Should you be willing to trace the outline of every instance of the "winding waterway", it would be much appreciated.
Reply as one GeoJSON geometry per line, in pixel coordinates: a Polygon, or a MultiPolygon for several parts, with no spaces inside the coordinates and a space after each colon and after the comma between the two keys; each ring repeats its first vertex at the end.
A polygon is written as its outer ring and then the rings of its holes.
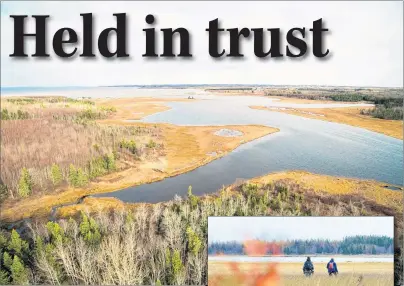
{"type": "MultiPolygon", "coordinates": [[[[329,175],[373,179],[391,184],[403,185],[403,141],[363,129],[346,125],[311,119],[272,111],[250,109],[251,105],[286,107],[300,107],[295,104],[283,104],[264,97],[242,96],[223,96],[208,94],[202,90],[176,89],[157,90],[127,89],[104,89],[97,92],[97,96],[153,96],[157,97],[166,96],[172,98],[177,96],[183,98],[191,95],[196,99],[188,102],[177,102],[167,104],[173,109],[146,117],[141,121],[156,123],[170,123],[178,125],[232,125],[259,124],[279,128],[280,132],[266,136],[251,142],[244,144],[224,157],[189,172],[157,182],[128,188],[114,192],[94,195],[98,197],[115,197],[126,202],[159,202],[172,199],[176,195],[186,195],[188,186],[192,186],[194,194],[200,195],[217,191],[224,185],[228,185],[239,179],[248,179],[271,172],[289,170],[302,170],[329,175]]],[[[324,107],[321,103],[304,107],[324,107]]],[[[332,106],[339,107],[340,103],[332,106]]]]}

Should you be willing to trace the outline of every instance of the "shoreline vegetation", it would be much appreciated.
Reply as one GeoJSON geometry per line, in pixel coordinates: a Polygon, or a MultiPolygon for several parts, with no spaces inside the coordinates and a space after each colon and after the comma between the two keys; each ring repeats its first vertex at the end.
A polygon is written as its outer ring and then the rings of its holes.
{"type": "Polygon", "coordinates": [[[14,231],[2,231],[0,236],[2,256],[8,261],[3,268],[3,282],[20,284],[24,282],[54,284],[58,283],[79,284],[151,284],[155,285],[180,284],[206,284],[208,279],[207,268],[208,263],[207,250],[207,216],[363,216],[394,215],[396,232],[401,235],[395,236],[395,253],[396,281],[401,281],[402,265],[402,219],[403,206],[401,202],[402,192],[383,189],[378,202],[372,199],[372,195],[367,196],[376,185],[365,181],[342,178],[333,178],[349,189],[351,184],[357,185],[356,192],[338,194],[327,189],[328,183],[332,186],[336,181],[328,182],[329,177],[300,171],[300,180],[281,179],[285,174],[271,174],[226,187],[214,194],[198,197],[193,195],[191,186],[186,198],[177,197],[168,202],[153,204],[129,204],[123,209],[115,208],[91,211],[86,209],[51,222],[41,221],[31,221],[30,227],[20,230],[20,234],[14,231]],[[325,186],[324,190],[319,186],[325,186]]]}
{"type": "Polygon", "coordinates": [[[379,133],[398,139],[403,139],[403,122],[396,120],[389,120],[369,117],[369,116],[361,114],[362,110],[366,110],[362,107],[327,108],[289,108],[257,106],[249,106],[253,109],[280,112],[313,119],[345,124],[366,129],[375,132],[379,133]]]}
{"type": "MultiPolygon", "coordinates": [[[[278,172],[255,178],[246,181],[246,183],[257,184],[282,182],[285,181],[289,183],[296,184],[300,187],[308,190],[312,193],[326,195],[331,197],[335,195],[335,199],[349,200],[354,205],[363,205],[365,201],[370,202],[384,211],[386,215],[393,215],[394,212],[399,212],[403,210],[402,201],[402,189],[399,191],[387,189],[386,184],[371,180],[367,180],[321,175],[303,171],[289,171],[285,172],[278,172]]],[[[68,206],[63,206],[58,209],[57,216],[61,218],[78,215],[82,211],[93,213],[112,211],[115,209],[126,210],[136,209],[138,206],[150,204],[136,203],[126,203],[114,198],[100,198],[86,197],[81,203],[68,206]]],[[[339,212],[337,208],[335,213],[331,214],[336,216],[343,215],[343,211],[339,212]]],[[[229,186],[230,189],[235,186],[229,186]]],[[[361,216],[361,213],[356,214],[361,216]]]]}
{"type": "Polygon", "coordinates": [[[166,109],[165,100],[144,98],[139,101],[131,99],[77,100],[60,97],[33,97],[31,98],[2,98],[2,114],[24,114],[24,118],[6,119],[2,121],[2,165],[8,172],[2,172],[0,196],[4,200],[0,214],[0,221],[15,221],[35,215],[49,213],[53,206],[75,202],[89,194],[113,191],[128,187],[157,181],[187,172],[222,157],[242,144],[279,131],[279,129],[256,125],[198,126],[179,126],[168,124],[154,124],[126,121],[130,115],[130,110],[140,108],[147,114],[166,109]],[[223,130],[231,131],[229,136],[220,136],[223,130]]]}
{"type": "Polygon", "coordinates": [[[201,126],[179,126],[168,124],[152,124],[133,121],[154,113],[170,109],[163,103],[171,101],[144,98],[137,103],[131,103],[131,99],[113,99],[93,100],[48,96],[36,97],[1,98],[1,160],[2,168],[0,190],[0,284],[46,283],[51,284],[206,284],[208,280],[207,271],[207,216],[259,216],[263,215],[304,216],[354,216],[387,215],[395,216],[395,253],[396,281],[402,282],[402,262],[403,220],[402,187],[391,191],[386,184],[374,181],[335,177],[299,171],[273,173],[225,187],[214,194],[198,197],[193,195],[191,186],[187,198],[175,197],[171,201],[157,204],[125,203],[114,198],[84,197],[92,193],[109,192],[138,184],[157,181],[189,171],[223,156],[242,144],[279,131],[275,128],[253,125],[201,126]],[[54,221],[48,221],[53,207],[62,205],[55,210],[54,221]],[[19,228],[19,232],[9,228],[19,228]],[[16,224],[8,224],[21,220],[16,224]]]}
{"type": "Polygon", "coordinates": [[[206,89],[206,91],[217,94],[232,96],[240,96],[244,95],[255,96],[260,96],[279,100],[283,103],[312,104],[322,103],[323,104],[340,102],[343,103],[373,103],[375,107],[314,108],[291,108],[256,106],[249,106],[253,109],[276,111],[309,118],[345,124],[362,128],[399,139],[403,139],[403,102],[404,96],[402,89],[394,88],[371,88],[327,87],[263,87],[227,88],[212,88],[206,89]]]}
{"type": "MultiPolygon", "coordinates": [[[[16,221],[36,215],[41,216],[51,212],[53,207],[68,204],[73,204],[81,200],[83,204],[96,205],[98,200],[104,206],[122,207],[122,202],[113,198],[94,199],[86,196],[96,193],[109,192],[141,184],[154,182],[192,170],[223,156],[242,144],[280,130],[263,126],[179,126],[168,124],[153,124],[127,121],[130,119],[140,119],[145,116],[170,109],[164,103],[174,101],[190,101],[186,99],[145,97],[141,98],[95,99],[72,99],[58,96],[2,98],[2,156],[2,163],[8,164],[7,173],[2,173],[0,193],[0,204],[3,199],[0,221],[16,221]],[[226,129],[238,132],[243,136],[226,137],[214,135],[226,129]],[[37,132],[44,134],[43,138],[36,136],[37,132]],[[29,150],[29,156],[23,155],[29,150]],[[34,129],[30,132],[22,131],[34,129]]],[[[282,97],[282,100],[297,103],[320,102],[310,99],[301,99],[282,97]]],[[[259,96],[267,96],[268,92],[264,90],[259,96]]],[[[351,108],[340,108],[346,110],[351,108]]]]}

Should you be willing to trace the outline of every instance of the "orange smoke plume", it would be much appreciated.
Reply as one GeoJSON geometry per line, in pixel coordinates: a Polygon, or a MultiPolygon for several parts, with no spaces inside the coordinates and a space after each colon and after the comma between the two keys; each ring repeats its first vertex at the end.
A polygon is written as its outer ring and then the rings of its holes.
{"type": "MultiPolygon", "coordinates": [[[[231,281],[226,281],[226,277],[222,274],[209,278],[208,284],[216,286],[223,285],[240,285],[263,286],[278,286],[280,282],[280,278],[276,263],[269,263],[268,267],[264,273],[260,272],[258,267],[254,267],[254,262],[249,268],[247,272],[240,269],[240,263],[234,262],[229,262],[228,264],[231,275],[230,274],[231,281]]],[[[275,255],[281,255],[281,244],[267,242],[258,240],[246,240],[243,245],[244,247],[244,252],[249,256],[263,256],[268,254],[275,255]]]]}

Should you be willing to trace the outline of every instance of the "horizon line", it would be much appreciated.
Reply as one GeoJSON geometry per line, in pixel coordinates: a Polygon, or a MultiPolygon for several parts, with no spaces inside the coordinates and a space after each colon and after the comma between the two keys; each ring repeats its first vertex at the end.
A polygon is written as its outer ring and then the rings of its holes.
{"type": "Polygon", "coordinates": [[[129,84],[107,85],[68,85],[46,86],[9,86],[0,86],[0,89],[35,88],[98,88],[121,87],[151,87],[174,86],[225,86],[264,87],[285,87],[283,86],[292,87],[328,87],[351,88],[378,88],[399,89],[403,89],[403,86],[373,86],[351,85],[338,85],[316,84],[225,84],[227,83],[213,84],[205,83],[203,84],[129,84]]]}

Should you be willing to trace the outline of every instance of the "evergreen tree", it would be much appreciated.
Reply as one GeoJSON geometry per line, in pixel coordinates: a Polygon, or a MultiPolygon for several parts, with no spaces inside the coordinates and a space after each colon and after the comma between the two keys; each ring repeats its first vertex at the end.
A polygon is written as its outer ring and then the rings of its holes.
{"type": "Polygon", "coordinates": [[[51,168],[51,174],[53,185],[55,185],[55,186],[61,183],[62,179],[63,179],[61,171],[59,166],[55,164],[53,164],[51,168]]]}
{"type": "Polygon", "coordinates": [[[64,236],[64,232],[63,230],[58,223],[49,221],[46,226],[51,239],[51,240],[54,244],[63,242],[64,236]]]}
{"type": "Polygon", "coordinates": [[[0,252],[4,251],[2,250],[6,248],[8,239],[7,238],[4,234],[0,232],[0,252]]]}
{"type": "Polygon", "coordinates": [[[0,285],[6,285],[10,284],[9,276],[7,272],[2,270],[0,270],[0,285]]]}
{"type": "Polygon", "coordinates": [[[77,170],[76,183],[75,187],[81,187],[85,186],[88,182],[88,177],[85,173],[81,168],[78,168],[77,170]]]}
{"type": "Polygon", "coordinates": [[[106,160],[105,158],[107,168],[106,169],[111,172],[112,171],[116,170],[116,165],[115,158],[114,154],[110,154],[106,156],[106,160]]]}
{"type": "Polygon", "coordinates": [[[179,250],[170,251],[168,248],[166,251],[166,263],[167,267],[169,284],[178,284],[177,279],[183,274],[184,266],[182,262],[181,257],[179,250]]]}
{"type": "Polygon", "coordinates": [[[372,253],[373,255],[377,254],[377,252],[375,246],[373,246],[372,249],[372,253]]]}
{"type": "Polygon", "coordinates": [[[69,174],[68,176],[69,184],[74,187],[77,185],[77,171],[74,165],[72,164],[70,164],[69,169],[69,174]]]}
{"type": "Polygon", "coordinates": [[[183,266],[179,250],[175,250],[173,253],[171,262],[172,264],[173,274],[175,278],[178,275],[180,275],[184,268],[184,266],[183,266]]]}
{"type": "Polygon", "coordinates": [[[82,222],[81,222],[79,227],[80,229],[80,233],[85,241],[90,244],[94,245],[98,244],[101,240],[101,236],[99,227],[98,225],[93,218],[88,218],[82,211],[82,222]]]}
{"type": "Polygon", "coordinates": [[[187,227],[186,231],[188,242],[188,246],[189,250],[193,255],[197,255],[202,245],[202,242],[198,236],[191,228],[192,227],[187,227]]]}
{"type": "Polygon", "coordinates": [[[25,168],[23,168],[21,172],[21,174],[18,187],[18,192],[21,197],[25,197],[29,196],[32,190],[32,180],[30,175],[27,169],[25,168]]]}
{"type": "Polygon", "coordinates": [[[81,187],[85,186],[88,182],[88,177],[86,173],[81,169],[83,168],[77,168],[77,169],[71,164],[69,168],[69,182],[71,186],[76,187],[81,187]]]}
{"type": "Polygon", "coordinates": [[[12,231],[10,240],[7,249],[8,247],[8,250],[20,256],[28,252],[28,244],[26,241],[22,240],[20,236],[17,231],[13,229],[12,231]]]}
{"type": "Polygon", "coordinates": [[[11,267],[11,275],[13,280],[13,284],[21,285],[25,285],[28,284],[28,272],[24,265],[24,264],[17,255],[15,255],[11,267]]]}
{"type": "Polygon", "coordinates": [[[5,267],[6,268],[10,270],[11,270],[11,267],[13,263],[13,259],[12,258],[8,252],[4,252],[3,257],[3,263],[5,267]]]}
{"type": "Polygon", "coordinates": [[[192,186],[189,186],[188,191],[188,198],[192,209],[195,209],[197,207],[199,199],[198,197],[192,194],[192,186]]]}

